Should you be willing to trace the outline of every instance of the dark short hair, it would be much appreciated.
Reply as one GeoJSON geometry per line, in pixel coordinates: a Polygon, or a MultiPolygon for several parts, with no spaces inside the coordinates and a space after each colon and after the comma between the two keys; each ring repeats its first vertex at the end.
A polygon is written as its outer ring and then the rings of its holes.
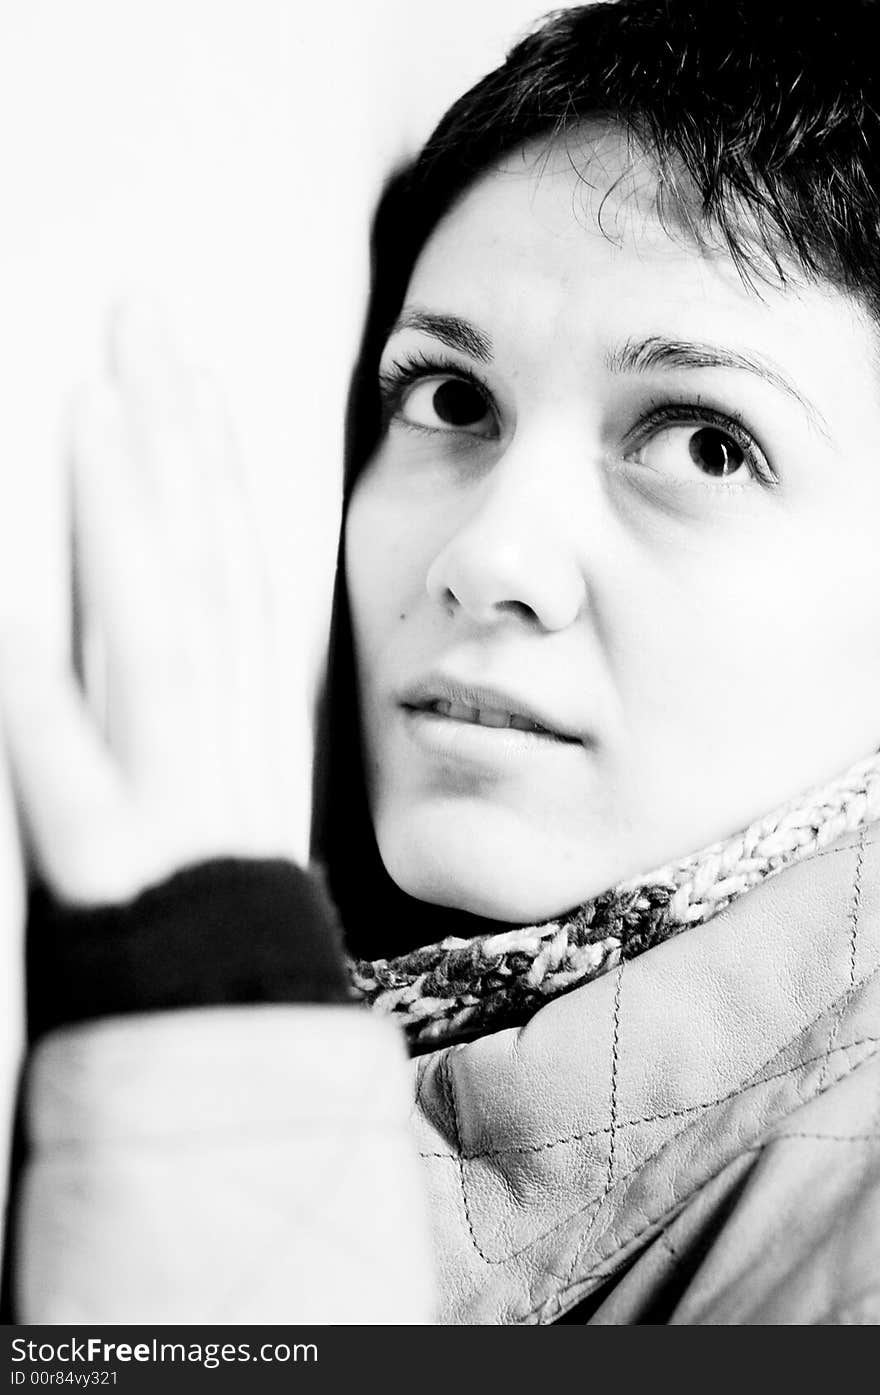
{"type": "MultiPolygon", "coordinates": [[[[506,61],[451,106],[415,161],[389,183],[374,226],[373,287],[365,334],[350,401],[346,474],[348,492],[375,445],[380,428],[376,372],[379,354],[402,301],[418,254],[438,221],[481,173],[528,141],[562,136],[586,122],[603,121],[623,129],[656,166],[659,214],[682,208],[694,211],[692,232],[725,246],[744,275],[762,277],[769,262],[782,277],[791,262],[806,276],[825,280],[857,297],[880,320],[880,0],[615,0],[555,12],[512,49],[506,61]]],[[[347,688],[344,710],[336,706],[330,758],[330,823],[345,813],[327,846],[330,876],[350,929],[358,920],[352,899],[376,912],[375,880],[353,868],[354,851],[367,816],[362,792],[353,793],[354,769],[359,764],[347,602],[339,589],[332,688],[347,688]]],[[[369,944],[369,953],[401,947],[413,904],[398,896],[398,911],[385,917],[384,946],[369,944]]],[[[375,874],[377,853],[366,859],[375,874]]]]}
{"type": "Polygon", "coordinates": [[[781,270],[780,256],[880,307],[880,7],[875,0],[617,0],[558,11],[512,49],[506,61],[459,99],[442,119],[404,182],[415,234],[424,236],[457,195],[481,172],[511,150],[537,137],[559,135],[584,121],[602,120],[622,127],[655,164],[661,193],[684,195],[672,203],[695,206],[704,232],[721,240],[742,269],[754,268],[756,250],[781,270]]]}
{"type": "Polygon", "coordinates": [[[605,122],[623,130],[656,167],[659,216],[685,214],[692,234],[726,248],[745,277],[761,279],[769,265],[785,280],[787,266],[853,294],[880,322],[880,0],[602,0],[553,13],[511,50],[505,62],[464,94],[445,114],[417,158],[389,183],[375,219],[372,297],[350,421],[355,424],[346,474],[351,485],[379,430],[375,363],[404,297],[415,261],[436,224],[479,175],[526,142],[563,136],[587,122],[605,122]]]}

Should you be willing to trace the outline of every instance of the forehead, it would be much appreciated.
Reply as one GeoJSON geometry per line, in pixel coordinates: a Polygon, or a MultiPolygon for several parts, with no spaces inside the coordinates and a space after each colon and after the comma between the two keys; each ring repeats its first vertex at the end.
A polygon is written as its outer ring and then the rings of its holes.
{"type": "Polygon", "coordinates": [[[415,266],[406,302],[465,317],[489,331],[501,346],[509,339],[522,354],[532,345],[536,357],[561,344],[608,352],[619,339],[657,336],[726,342],[732,347],[755,348],[786,361],[789,370],[817,390],[829,361],[846,352],[864,366],[868,324],[859,306],[828,283],[810,284],[793,270],[783,285],[776,275],[745,281],[728,253],[689,231],[686,207],[678,218],[658,211],[658,183],[651,163],[614,130],[582,132],[574,141],[535,144],[516,150],[472,185],[438,225],[415,266]]]}

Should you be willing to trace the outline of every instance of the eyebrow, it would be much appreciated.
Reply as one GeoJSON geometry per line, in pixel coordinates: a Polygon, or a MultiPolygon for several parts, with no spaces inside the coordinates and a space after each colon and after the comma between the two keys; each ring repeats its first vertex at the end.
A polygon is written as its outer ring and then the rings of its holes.
{"type": "Polygon", "coordinates": [[[488,336],[467,321],[455,315],[433,313],[417,308],[411,308],[401,314],[390,331],[389,337],[406,329],[416,330],[436,339],[447,346],[485,364],[491,363],[493,357],[492,342],[488,336]]]}
{"type": "Polygon", "coordinates": [[[724,347],[702,342],[682,341],[655,336],[639,340],[628,340],[606,357],[606,366],[611,373],[648,373],[657,369],[684,369],[693,370],[717,368],[744,371],[758,377],[797,402],[814,424],[827,435],[829,428],[820,412],[796,387],[777,365],[762,356],[747,354],[724,347]]]}
{"type": "MultiPolygon", "coordinates": [[[[777,365],[760,355],[752,355],[704,342],[673,340],[658,335],[638,340],[629,339],[606,357],[606,367],[612,374],[639,373],[646,374],[656,370],[684,369],[695,370],[717,368],[744,371],[756,376],[794,400],[822,433],[829,437],[830,429],[822,414],[796,387],[777,365]]],[[[389,337],[408,328],[423,333],[484,364],[493,362],[493,350],[491,338],[467,320],[455,315],[436,313],[413,306],[401,314],[391,329],[389,337]]]]}

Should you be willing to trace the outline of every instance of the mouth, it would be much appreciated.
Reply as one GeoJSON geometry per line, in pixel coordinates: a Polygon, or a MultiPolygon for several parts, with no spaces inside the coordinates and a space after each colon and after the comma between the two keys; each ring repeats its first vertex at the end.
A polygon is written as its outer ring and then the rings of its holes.
{"type": "Polygon", "coordinates": [[[499,708],[470,706],[460,702],[439,699],[431,703],[417,707],[408,707],[410,711],[430,713],[451,720],[489,728],[505,730],[511,729],[555,740],[570,740],[525,716],[499,708]]]}
{"type": "Polygon", "coordinates": [[[483,728],[489,731],[520,733],[547,742],[581,744],[582,738],[576,735],[563,723],[531,702],[500,691],[474,686],[440,677],[429,677],[405,691],[401,698],[401,706],[410,714],[449,723],[483,728]]]}

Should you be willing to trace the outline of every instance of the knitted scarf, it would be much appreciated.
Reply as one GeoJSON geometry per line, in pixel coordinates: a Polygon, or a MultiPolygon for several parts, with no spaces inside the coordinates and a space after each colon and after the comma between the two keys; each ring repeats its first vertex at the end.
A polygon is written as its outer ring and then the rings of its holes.
{"type": "Polygon", "coordinates": [[[521,1025],[547,1001],[584,984],[693,925],[705,923],[753,887],[880,817],[880,753],[851,767],[842,777],[778,808],[742,832],[644,876],[622,883],[559,919],[465,939],[451,937],[392,959],[351,961],[354,989],[361,998],[400,1023],[413,1047],[422,1050],[472,1038],[502,1027],[521,1025]]]}

